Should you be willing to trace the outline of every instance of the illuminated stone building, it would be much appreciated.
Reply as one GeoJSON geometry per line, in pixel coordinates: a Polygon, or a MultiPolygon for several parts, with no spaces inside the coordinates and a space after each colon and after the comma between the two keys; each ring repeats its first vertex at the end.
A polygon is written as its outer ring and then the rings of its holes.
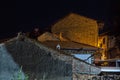
{"type": "Polygon", "coordinates": [[[115,36],[112,35],[109,35],[108,33],[104,33],[99,35],[99,39],[98,39],[98,47],[104,49],[101,51],[102,55],[101,58],[102,60],[109,59],[109,58],[116,58],[113,55],[115,55],[116,53],[115,51],[114,52],[112,52],[116,45],[115,44],[116,39],[115,36]],[[112,52],[112,53],[111,52],[112,52]],[[111,55],[112,55],[112,56],[111,55]]]}
{"type": "Polygon", "coordinates": [[[103,50],[101,52],[102,54],[101,59],[103,60],[107,58],[107,53],[108,45],[107,47],[108,43],[108,36],[106,35],[100,35],[98,41],[98,47],[102,48],[103,50]]]}
{"type": "Polygon", "coordinates": [[[53,34],[55,34],[60,35],[58,34],[62,33],[62,36],[67,39],[71,41],[78,42],[78,43],[82,43],[94,46],[97,46],[98,36],[98,28],[97,21],[83,16],[81,16],[77,14],[72,13],[70,14],[62,19],[61,19],[56,23],[53,25],[51,30],[53,34]]]}
{"type": "MultiPolygon", "coordinates": [[[[44,35],[44,38],[41,36],[42,38],[41,39],[45,39],[47,40],[44,41],[49,41],[51,40],[60,42],[58,41],[68,41],[64,43],[71,42],[75,42],[79,44],[80,43],[84,44],[89,45],[100,48],[99,53],[100,53],[102,54],[98,56],[100,60],[101,59],[103,60],[111,58],[112,53],[108,53],[110,49],[114,47],[115,41],[115,37],[109,35],[105,33],[99,35],[98,36],[99,32],[103,31],[104,27],[104,23],[101,21],[97,21],[93,19],[88,18],[77,14],[71,13],[70,14],[61,19],[56,23],[53,26],[52,24],[51,33],[52,31],[51,36],[55,36],[54,37],[54,38],[52,37],[50,38],[52,39],[46,39],[46,37],[44,35]],[[52,40],[55,38],[58,39],[59,40],[52,40]]],[[[41,41],[40,36],[38,40],[41,41]]]]}

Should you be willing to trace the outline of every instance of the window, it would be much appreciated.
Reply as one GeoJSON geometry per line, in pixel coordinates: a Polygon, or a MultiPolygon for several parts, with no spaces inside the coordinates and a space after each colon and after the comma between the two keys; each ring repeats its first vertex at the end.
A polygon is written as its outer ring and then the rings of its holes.
{"type": "Polygon", "coordinates": [[[100,47],[102,47],[102,43],[101,42],[100,47]]]}
{"type": "Polygon", "coordinates": [[[120,62],[118,62],[118,66],[120,67],[120,62]]]}
{"type": "Polygon", "coordinates": [[[103,38],[103,44],[105,44],[105,38],[103,38]]]}

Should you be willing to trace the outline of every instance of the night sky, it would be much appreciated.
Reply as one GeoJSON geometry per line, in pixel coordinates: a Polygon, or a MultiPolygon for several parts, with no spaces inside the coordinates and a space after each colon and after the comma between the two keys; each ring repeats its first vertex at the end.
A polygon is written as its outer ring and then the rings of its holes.
{"type": "Polygon", "coordinates": [[[37,26],[38,27],[42,30],[48,27],[49,27],[68,14],[72,12],[75,13],[92,18],[98,20],[104,21],[106,25],[107,28],[112,28],[108,26],[110,25],[110,20],[115,16],[120,15],[118,14],[119,10],[119,4],[117,1],[113,0],[36,0],[16,0],[16,3],[14,4],[11,2],[9,2],[13,4],[12,6],[11,4],[4,6],[0,7],[0,21],[1,19],[0,28],[0,38],[16,35],[17,35],[17,32],[21,31],[23,32],[30,31],[35,27],[37,26]]]}

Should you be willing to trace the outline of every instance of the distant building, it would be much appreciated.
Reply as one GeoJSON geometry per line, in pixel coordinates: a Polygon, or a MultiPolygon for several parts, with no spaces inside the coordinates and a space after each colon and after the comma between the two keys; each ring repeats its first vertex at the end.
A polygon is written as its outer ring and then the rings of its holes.
{"type": "Polygon", "coordinates": [[[98,36],[98,28],[97,21],[83,16],[81,16],[77,14],[72,13],[70,14],[65,17],[61,19],[56,23],[52,26],[51,30],[53,34],[58,34],[62,33],[62,36],[67,39],[75,42],[82,43],[94,46],[97,46],[98,36]]]}
{"type": "Polygon", "coordinates": [[[115,45],[116,41],[116,37],[113,35],[109,35],[109,33],[104,33],[99,35],[98,43],[98,47],[104,49],[101,51],[102,55],[101,59],[103,60],[113,58],[115,58],[115,55],[118,53],[114,50],[116,50],[116,43],[115,45]],[[113,57],[113,55],[114,55],[114,56],[113,57]]]}
{"type": "Polygon", "coordinates": [[[101,59],[103,60],[107,59],[107,55],[108,45],[108,36],[106,35],[100,35],[98,41],[98,47],[102,48],[103,50],[101,52],[102,54],[101,59]]]}
{"type": "Polygon", "coordinates": [[[109,59],[114,58],[120,59],[120,36],[112,36],[109,41],[110,42],[112,42],[108,44],[112,46],[109,47],[108,54],[109,54],[108,58],[111,58],[109,59]]]}

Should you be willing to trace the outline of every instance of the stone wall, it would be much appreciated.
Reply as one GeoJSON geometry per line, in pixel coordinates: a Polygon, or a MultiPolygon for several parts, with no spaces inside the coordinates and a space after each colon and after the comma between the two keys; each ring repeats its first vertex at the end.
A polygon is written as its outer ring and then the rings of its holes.
{"type": "Polygon", "coordinates": [[[40,80],[72,80],[73,78],[73,73],[80,74],[86,74],[86,73],[90,74],[95,73],[93,74],[98,74],[98,72],[99,68],[93,66],[84,62],[84,61],[77,59],[72,56],[71,56],[64,52],[58,50],[54,50],[45,46],[40,44],[40,43],[27,38],[20,40],[15,40],[8,42],[5,43],[6,48],[11,55],[12,55],[14,60],[21,66],[23,67],[23,71],[28,74],[28,75],[30,78],[29,80],[39,79],[40,80]],[[85,68],[81,68],[82,65],[85,68]],[[88,70],[90,69],[91,71],[88,70]],[[91,72],[89,73],[87,72],[91,72]]]}
{"type": "Polygon", "coordinates": [[[55,24],[52,26],[52,32],[56,34],[62,33],[62,35],[63,37],[76,42],[88,44],[93,46],[97,46],[98,32],[98,28],[96,20],[91,19],[83,16],[81,16],[77,14],[71,14],[69,15],[64,18],[60,20],[55,24]]]}
{"type": "Polygon", "coordinates": [[[30,78],[29,80],[39,79],[40,80],[44,79],[47,80],[71,80],[72,78],[72,67],[71,62],[72,58],[71,60],[68,56],[61,55],[63,54],[58,54],[58,52],[56,51],[50,50],[52,49],[47,48],[44,46],[37,43],[32,44],[34,43],[33,42],[27,39],[23,40],[25,41],[17,40],[9,42],[6,43],[6,47],[9,53],[11,53],[11,54],[16,62],[21,66],[23,67],[23,71],[27,74],[28,74],[30,78]],[[36,46],[37,45],[39,46],[36,46]]]}
{"type": "Polygon", "coordinates": [[[20,76],[19,79],[21,80],[25,80],[25,76],[23,72],[20,68],[20,66],[18,66],[18,65],[13,59],[11,55],[7,50],[3,42],[2,44],[1,42],[0,47],[0,80],[18,80],[18,76],[20,76]]]}
{"type": "Polygon", "coordinates": [[[81,61],[78,59],[73,58],[73,63],[72,64],[73,70],[72,68],[73,72],[73,73],[82,74],[93,74],[91,75],[95,74],[99,74],[100,73],[100,69],[94,66],[82,61],[81,59],[81,61]]]}

